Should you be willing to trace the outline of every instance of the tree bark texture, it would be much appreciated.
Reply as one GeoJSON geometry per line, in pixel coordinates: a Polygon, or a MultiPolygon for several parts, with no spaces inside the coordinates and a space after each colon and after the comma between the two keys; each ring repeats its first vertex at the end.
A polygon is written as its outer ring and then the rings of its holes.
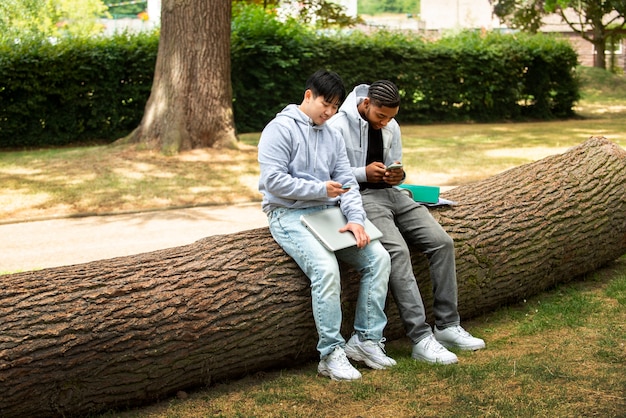
{"type": "Polygon", "coordinates": [[[232,93],[230,67],[231,0],[162,0],[161,31],[152,89],[140,125],[129,137],[130,141],[143,143],[151,148],[160,149],[166,153],[175,153],[182,150],[209,147],[234,147],[236,143],[234,116],[232,110],[232,93]]]}
{"type": "MultiPolygon", "coordinates": [[[[2,300],[0,307],[0,417],[81,415],[115,407],[138,405],[171,395],[177,391],[276,367],[284,368],[316,359],[317,336],[311,312],[309,280],[273,240],[266,227],[234,234],[206,238],[189,245],[154,252],[32,272],[1,276],[2,300]]],[[[568,281],[592,271],[626,253],[626,151],[603,138],[593,138],[576,148],[442,194],[459,205],[433,211],[456,242],[460,313],[464,319],[528,297],[554,285],[568,281]]],[[[344,336],[350,335],[359,280],[358,274],[342,265],[344,336]]],[[[426,258],[413,249],[415,270],[426,304],[430,305],[430,285],[426,258]]],[[[388,339],[401,338],[405,333],[390,297],[388,307],[389,324],[385,332],[388,339]]]]}

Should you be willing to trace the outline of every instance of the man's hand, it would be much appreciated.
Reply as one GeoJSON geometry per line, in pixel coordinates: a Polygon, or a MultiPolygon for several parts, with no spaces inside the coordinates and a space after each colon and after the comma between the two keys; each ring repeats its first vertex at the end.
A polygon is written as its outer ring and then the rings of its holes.
{"type": "Polygon", "coordinates": [[[404,169],[401,167],[394,169],[387,169],[384,174],[383,179],[386,183],[395,186],[401,183],[405,176],[404,169]]]}
{"type": "Polygon", "coordinates": [[[370,243],[370,237],[365,231],[364,227],[358,224],[354,223],[347,223],[343,228],[339,229],[339,232],[344,232],[351,231],[355,237],[357,244],[357,248],[363,248],[370,243]]]}
{"type": "Polygon", "coordinates": [[[383,182],[384,178],[386,171],[387,171],[385,165],[381,162],[373,162],[366,166],[366,173],[367,181],[374,183],[383,182]]]}
{"type": "Polygon", "coordinates": [[[327,181],[326,184],[327,196],[333,198],[341,195],[349,191],[351,189],[344,189],[342,188],[342,184],[334,181],[327,181]]]}

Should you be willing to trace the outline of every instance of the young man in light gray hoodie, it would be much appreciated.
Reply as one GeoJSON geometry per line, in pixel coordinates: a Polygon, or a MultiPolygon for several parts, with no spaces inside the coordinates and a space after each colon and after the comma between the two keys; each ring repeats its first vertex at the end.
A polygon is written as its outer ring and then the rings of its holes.
{"type": "Polygon", "coordinates": [[[478,350],[485,346],[484,341],[471,335],[461,327],[457,304],[457,289],[454,244],[452,239],[431,215],[426,207],[418,203],[395,187],[404,181],[405,173],[402,167],[394,169],[387,167],[394,163],[399,163],[402,158],[402,146],[400,129],[395,117],[399,110],[400,96],[395,84],[387,80],[378,80],[370,86],[363,84],[356,87],[349,95],[337,114],[327,124],[340,131],[345,142],[351,167],[359,184],[364,206],[368,217],[384,234],[381,241],[390,254],[392,266],[389,285],[408,336],[413,342],[412,358],[432,363],[449,364],[458,362],[457,356],[446,349],[478,350]],[[426,321],[425,308],[414,276],[407,242],[417,247],[428,257],[434,298],[433,307],[435,325],[434,331],[426,321]]]}
{"type": "Polygon", "coordinates": [[[259,190],[263,195],[262,207],[268,218],[270,232],[277,242],[294,260],[311,281],[312,308],[319,339],[317,346],[320,356],[318,372],[335,380],[358,380],[362,375],[350,363],[346,355],[375,369],[384,369],[397,363],[384,353],[383,330],[388,320],[384,312],[391,258],[378,240],[371,241],[364,229],[365,214],[358,188],[347,157],[344,142],[336,132],[328,128],[325,122],[336,113],[346,94],[342,81],[336,73],[319,70],[306,81],[304,97],[300,105],[292,104],[284,108],[263,130],[258,147],[258,159],[260,166],[259,190]],[[327,250],[300,221],[302,215],[339,205],[348,222],[340,231],[354,234],[358,245],[335,252],[327,250]],[[356,268],[362,274],[354,322],[355,333],[346,344],[340,332],[342,320],[340,272],[337,259],[343,260],[356,268]],[[341,188],[346,184],[354,185],[352,189],[341,188]]]}

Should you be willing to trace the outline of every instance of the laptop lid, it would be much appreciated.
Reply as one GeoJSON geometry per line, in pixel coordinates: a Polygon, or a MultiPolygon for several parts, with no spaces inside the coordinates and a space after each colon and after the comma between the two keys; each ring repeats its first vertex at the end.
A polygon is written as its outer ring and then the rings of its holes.
{"type": "MultiPolygon", "coordinates": [[[[300,216],[301,221],[322,244],[330,251],[336,251],[356,245],[356,240],[352,232],[348,231],[341,233],[338,230],[347,224],[347,220],[338,206],[329,208],[300,216]]],[[[375,240],[381,238],[383,234],[373,223],[366,218],[364,227],[371,240],[375,240]]]]}

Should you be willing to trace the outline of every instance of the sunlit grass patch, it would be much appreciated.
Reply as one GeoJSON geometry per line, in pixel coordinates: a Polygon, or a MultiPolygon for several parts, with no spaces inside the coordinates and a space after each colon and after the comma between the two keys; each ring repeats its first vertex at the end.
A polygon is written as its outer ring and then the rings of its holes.
{"type": "Polygon", "coordinates": [[[58,215],[115,213],[125,211],[254,201],[260,198],[255,186],[251,189],[248,177],[258,175],[255,150],[249,147],[240,151],[228,150],[196,150],[175,156],[168,156],[131,146],[103,146],[66,149],[30,151],[2,154],[0,161],[0,180],[5,188],[1,198],[4,204],[0,212],[3,218],[18,220],[45,217],[48,213],[58,215]],[[239,176],[244,176],[244,182],[239,180],[239,176]]]}

